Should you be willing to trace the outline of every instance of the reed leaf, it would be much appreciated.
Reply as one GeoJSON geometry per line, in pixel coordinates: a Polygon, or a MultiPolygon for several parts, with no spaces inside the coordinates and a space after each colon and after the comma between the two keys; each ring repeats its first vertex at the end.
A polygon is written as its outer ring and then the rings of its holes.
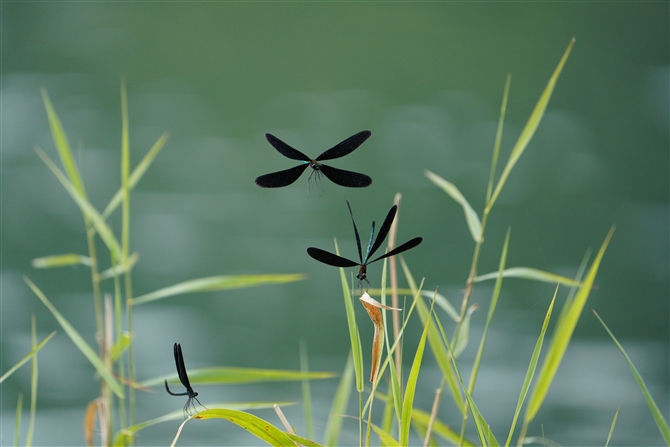
{"type": "Polygon", "coordinates": [[[250,287],[268,284],[278,284],[299,281],[307,277],[303,274],[265,274],[263,275],[225,275],[202,278],[185,281],[132,299],[132,304],[137,305],[165,298],[188,293],[204,292],[235,289],[250,287]]]}

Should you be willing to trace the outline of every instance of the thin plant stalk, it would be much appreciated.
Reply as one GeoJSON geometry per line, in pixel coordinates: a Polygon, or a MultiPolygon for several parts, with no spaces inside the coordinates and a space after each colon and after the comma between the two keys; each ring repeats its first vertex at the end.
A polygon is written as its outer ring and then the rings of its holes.
{"type": "MultiPolygon", "coordinates": [[[[122,256],[121,263],[127,266],[129,257],[130,231],[130,188],[129,184],[130,174],[129,120],[128,113],[127,92],[125,79],[122,79],[121,88],[122,136],[121,147],[121,176],[123,196],[122,197],[122,256]]],[[[125,296],[126,300],[127,330],[131,335],[128,347],[128,374],[131,381],[135,382],[134,347],[132,334],[133,330],[133,318],[131,269],[126,269],[124,273],[125,296]]],[[[128,400],[130,408],[130,425],[135,425],[136,421],[136,395],[134,387],[129,387],[129,395],[128,400]]],[[[117,334],[117,339],[120,339],[121,334],[117,334]]]]}

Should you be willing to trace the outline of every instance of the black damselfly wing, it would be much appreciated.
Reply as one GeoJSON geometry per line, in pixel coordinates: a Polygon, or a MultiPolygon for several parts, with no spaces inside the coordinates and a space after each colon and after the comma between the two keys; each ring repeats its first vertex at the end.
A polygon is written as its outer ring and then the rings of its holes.
{"type": "Polygon", "coordinates": [[[302,164],[293,168],[263,175],[256,178],[255,182],[258,186],[266,188],[276,188],[290,185],[297,179],[308,166],[312,168],[314,173],[322,173],[333,182],[341,186],[350,187],[367,187],[372,183],[372,179],[367,175],[332,167],[319,162],[334,159],[342,157],[350,153],[360,146],[371,135],[371,131],[362,131],[350,137],[324,152],[315,159],[311,159],[301,152],[271,134],[266,134],[266,139],[281,154],[290,159],[301,161],[302,164]]]}
{"type": "Polygon", "coordinates": [[[314,247],[309,247],[306,252],[314,259],[325,264],[337,267],[345,268],[359,266],[359,272],[356,277],[361,281],[367,281],[367,265],[382,259],[396,255],[406,251],[419,245],[422,241],[422,237],[417,237],[372,260],[368,260],[382,244],[388,233],[395,217],[397,210],[396,204],[391,208],[384,221],[375,240],[374,233],[375,224],[373,220],[372,224],[372,228],[369,242],[365,257],[362,256],[360,238],[353,216],[349,202],[347,200],[347,204],[350,213],[356,239],[360,262],[356,262],[327,251],[314,247]]]}
{"type": "Polygon", "coordinates": [[[180,381],[186,389],[186,391],[182,393],[173,393],[168,386],[167,380],[165,380],[165,388],[170,395],[177,396],[189,396],[184,407],[184,412],[190,415],[190,406],[193,406],[194,411],[197,412],[195,407],[194,400],[204,407],[197,398],[198,393],[194,391],[190,384],[190,382],[186,370],[180,343],[175,343],[173,349],[177,373],[180,381]]]}

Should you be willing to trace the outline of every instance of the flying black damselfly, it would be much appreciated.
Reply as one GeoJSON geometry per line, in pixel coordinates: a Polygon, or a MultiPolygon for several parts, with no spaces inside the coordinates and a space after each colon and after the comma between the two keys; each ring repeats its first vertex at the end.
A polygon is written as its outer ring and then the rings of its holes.
{"type": "Polygon", "coordinates": [[[165,380],[165,388],[170,395],[177,396],[188,396],[184,409],[185,414],[191,415],[189,410],[192,405],[194,412],[198,412],[195,406],[194,400],[199,404],[205,408],[197,398],[198,393],[194,391],[190,384],[190,382],[186,370],[181,347],[179,343],[174,343],[174,355],[177,372],[179,379],[184,387],[186,388],[186,392],[180,393],[175,393],[171,392],[168,386],[167,380],[165,380]]]}
{"type": "Polygon", "coordinates": [[[255,182],[258,186],[266,188],[275,188],[287,186],[295,182],[308,166],[313,168],[308,180],[309,187],[312,176],[316,174],[316,181],[322,173],[333,182],[341,186],[350,187],[367,187],[372,183],[372,179],[367,175],[331,167],[320,162],[342,157],[352,152],[370,137],[371,132],[366,130],[358,133],[350,137],[324,152],[314,159],[311,158],[267,132],[266,138],[271,145],[284,156],[291,159],[301,161],[301,165],[288,169],[263,175],[256,178],[255,182]]]}
{"type": "Polygon", "coordinates": [[[359,271],[356,276],[359,281],[359,285],[364,281],[371,285],[367,279],[367,266],[372,263],[385,258],[396,255],[415,247],[422,242],[422,237],[417,237],[410,240],[383,255],[371,260],[370,258],[382,244],[388,233],[395,217],[397,210],[397,206],[393,205],[386,217],[380,229],[376,239],[374,239],[375,224],[374,220],[372,224],[370,238],[364,258],[362,255],[360,237],[353,216],[349,202],[347,200],[347,205],[350,213],[354,229],[360,262],[356,262],[351,260],[323,250],[315,247],[310,247],[306,250],[310,256],[316,260],[332,266],[345,268],[359,266],[359,271]]]}

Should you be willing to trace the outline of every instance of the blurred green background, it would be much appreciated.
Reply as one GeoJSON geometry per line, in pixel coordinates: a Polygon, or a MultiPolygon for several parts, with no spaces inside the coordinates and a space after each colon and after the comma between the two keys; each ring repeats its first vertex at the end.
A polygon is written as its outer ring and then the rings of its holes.
{"type": "MultiPolygon", "coordinates": [[[[537,134],[512,175],[490,219],[479,272],[496,270],[505,232],[511,227],[510,266],[532,266],[573,277],[587,249],[599,247],[612,224],[617,228],[569,350],[531,434],[544,435],[564,445],[604,445],[614,412],[622,406],[611,445],[657,445],[663,441],[624,361],[590,311],[596,309],[624,345],[668,418],[669,218],[669,40],[668,2],[493,3],[273,2],[205,3],[1,2],[2,214],[0,371],[4,372],[30,349],[30,315],[36,314],[40,338],[57,328],[60,332],[41,353],[36,445],[81,445],[83,408],[99,391],[92,369],[20,278],[27,274],[93,345],[94,319],[87,269],[34,270],[31,259],[56,253],[86,253],[81,213],[33,151],[36,144],[56,158],[39,89],[47,90],[72,143],[92,202],[102,209],[119,185],[121,76],[128,85],[133,166],[166,129],[171,138],[132,196],[131,247],[141,255],[132,277],[136,296],[188,279],[221,274],[308,273],[301,283],[173,298],[137,307],[135,320],[138,379],[173,373],[172,342],[182,342],[188,368],[215,365],[298,369],[298,340],[307,339],[312,370],[342,370],[349,344],[337,269],[314,262],[304,251],[309,245],[330,249],[336,236],[344,256],[356,256],[345,199],[350,199],[361,232],[384,217],[396,192],[403,193],[398,241],[423,235],[424,243],[404,256],[415,275],[459,305],[474,246],[459,206],[424,177],[425,168],[455,183],[480,213],[483,206],[491,154],[506,74],[513,75],[503,143],[504,160],[572,36],[577,40],[537,134]],[[312,157],[364,128],[373,135],[359,150],[331,165],[369,174],[375,182],[365,190],[345,189],[324,180],[322,191],[307,194],[307,175],[286,189],[262,190],[253,183],[255,176],[293,166],[263,139],[268,131],[312,157]]],[[[506,280],[474,397],[499,438],[506,434],[532,348],[554,289],[552,285],[506,280]]],[[[203,401],[299,400],[299,384],[275,386],[208,387],[199,389],[203,401]]],[[[219,423],[187,425],[181,444],[254,445],[256,441],[239,428],[219,423]]],[[[27,365],[0,387],[1,445],[11,444],[17,393],[29,394],[30,377],[27,365]]],[[[184,404],[160,390],[139,395],[139,421],[159,416],[184,404]]],[[[491,283],[477,286],[473,300],[484,306],[473,318],[472,342],[461,364],[470,366],[490,299],[491,283]]],[[[431,356],[425,358],[416,405],[428,410],[440,378],[431,356]]],[[[313,384],[319,440],[336,381],[313,384]]],[[[177,422],[142,431],[138,445],[165,444],[175,433],[177,422]]],[[[370,329],[364,310],[359,308],[365,359],[369,359],[370,329]]],[[[450,424],[460,421],[449,397],[445,397],[439,416],[450,424]]],[[[421,330],[415,323],[404,342],[413,350],[421,330]]],[[[303,429],[300,407],[286,409],[293,424],[303,429]]],[[[373,286],[380,284],[381,264],[368,273],[373,286]]],[[[356,425],[342,443],[357,444],[356,425]]],[[[111,224],[120,229],[118,214],[111,224]]]]}

